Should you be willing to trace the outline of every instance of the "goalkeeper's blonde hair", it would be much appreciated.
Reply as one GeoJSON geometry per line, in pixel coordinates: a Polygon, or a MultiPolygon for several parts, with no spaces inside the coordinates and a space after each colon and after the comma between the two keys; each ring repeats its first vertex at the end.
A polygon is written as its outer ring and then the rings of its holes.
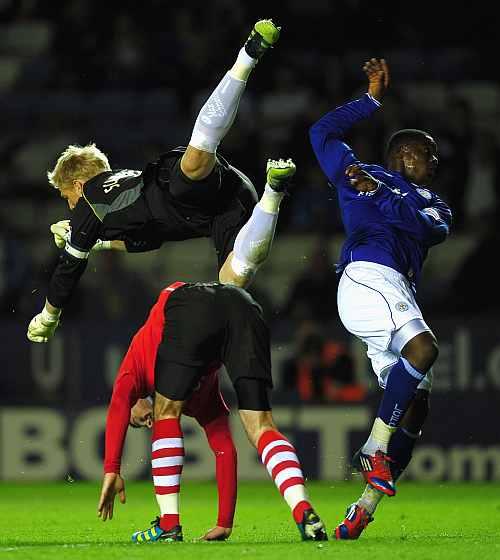
{"type": "Polygon", "coordinates": [[[46,173],[50,184],[59,189],[64,187],[70,186],[74,180],[80,180],[85,182],[104,171],[111,170],[107,156],[92,143],[85,146],[71,145],[60,155],[53,170],[46,173]]]}

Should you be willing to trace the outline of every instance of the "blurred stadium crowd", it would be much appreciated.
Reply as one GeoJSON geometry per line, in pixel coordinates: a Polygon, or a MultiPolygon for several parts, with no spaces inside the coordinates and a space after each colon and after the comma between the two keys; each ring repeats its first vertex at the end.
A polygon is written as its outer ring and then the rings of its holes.
{"type": "MultiPolygon", "coordinates": [[[[446,4],[408,12],[402,3],[350,0],[305,2],[298,0],[276,3],[221,0],[192,4],[152,0],[136,3],[86,1],[0,0],[0,100],[3,124],[0,139],[0,313],[32,313],[33,289],[44,291],[44,282],[57,255],[48,231],[49,223],[68,217],[67,209],[46,181],[45,173],[68,144],[95,141],[109,156],[113,167],[142,168],[164,150],[187,142],[196,113],[211,89],[229,66],[255,18],[272,16],[286,28],[279,46],[254,74],[243,99],[237,121],[222,146],[222,153],[252,178],[258,190],[263,188],[265,164],[267,157],[293,157],[298,166],[296,186],[280,217],[280,236],[310,236],[319,238],[303,272],[289,280],[279,306],[271,290],[258,292],[264,283],[256,284],[256,293],[271,317],[297,321],[297,359],[281,377],[300,387],[305,399],[319,391],[307,381],[307,372],[343,354],[343,347],[325,347],[317,327],[306,327],[336,318],[334,259],[328,248],[329,240],[342,235],[333,192],[328,187],[309,146],[307,129],[323,112],[365,91],[362,63],[371,56],[384,56],[390,65],[393,83],[383,108],[374,119],[356,128],[349,138],[362,161],[381,162],[387,137],[400,127],[426,128],[437,138],[441,162],[435,190],[443,195],[455,212],[456,262],[443,307],[470,312],[500,308],[499,296],[479,282],[476,271],[487,267],[490,251],[498,246],[499,237],[494,225],[500,216],[500,158],[497,126],[500,103],[500,83],[492,73],[494,51],[487,45],[488,25],[479,12],[454,5],[453,25],[442,25],[448,16],[446,4]]],[[[108,314],[113,318],[138,320],[147,305],[135,294],[151,292],[151,285],[122,265],[121,254],[98,259],[102,289],[87,299],[94,305],[74,304],[73,317],[108,314]]],[[[423,296],[438,311],[432,277],[423,296]]],[[[337,374],[349,378],[348,357],[337,374]]],[[[332,395],[333,388],[319,392],[332,395]]]]}

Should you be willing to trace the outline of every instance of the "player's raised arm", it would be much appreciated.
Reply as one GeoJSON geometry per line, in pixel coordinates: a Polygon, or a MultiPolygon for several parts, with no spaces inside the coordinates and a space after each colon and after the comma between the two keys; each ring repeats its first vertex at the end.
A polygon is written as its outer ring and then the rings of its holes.
{"type": "Polygon", "coordinates": [[[364,64],[363,68],[368,78],[368,93],[361,98],[343,105],[326,114],[311,127],[309,133],[311,143],[314,152],[323,171],[329,180],[337,186],[341,183],[346,168],[357,162],[357,158],[351,149],[343,140],[349,129],[356,123],[370,116],[380,107],[380,102],[389,84],[389,71],[387,63],[383,60],[372,59],[364,64]]]}
{"type": "Polygon", "coordinates": [[[389,68],[385,59],[380,59],[372,58],[364,64],[363,69],[368,79],[368,90],[367,92],[372,98],[381,103],[389,84],[390,80],[389,68]]]}

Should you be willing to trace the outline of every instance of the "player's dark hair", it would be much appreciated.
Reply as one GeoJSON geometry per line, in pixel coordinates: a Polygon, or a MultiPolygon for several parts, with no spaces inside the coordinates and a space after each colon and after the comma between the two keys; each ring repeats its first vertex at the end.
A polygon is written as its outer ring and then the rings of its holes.
{"type": "Polygon", "coordinates": [[[386,158],[390,157],[395,152],[403,145],[409,142],[418,142],[427,143],[433,139],[430,134],[422,130],[416,129],[403,129],[394,133],[389,139],[386,146],[386,158]]]}

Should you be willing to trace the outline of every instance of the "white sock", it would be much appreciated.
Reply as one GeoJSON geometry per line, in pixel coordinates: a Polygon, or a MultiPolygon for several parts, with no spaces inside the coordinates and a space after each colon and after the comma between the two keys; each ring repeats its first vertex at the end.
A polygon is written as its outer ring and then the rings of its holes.
{"type": "Polygon", "coordinates": [[[397,427],[389,427],[381,418],[377,417],[374,422],[369,438],[362,448],[363,453],[374,455],[379,450],[387,453],[389,441],[392,435],[397,429],[397,427]]]}
{"type": "Polygon", "coordinates": [[[274,190],[266,183],[265,187],[264,192],[258,204],[265,212],[272,213],[278,213],[280,204],[284,196],[284,192],[278,192],[274,190]]]}
{"type": "Polygon", "coordinates": [[[373,488],[369,485],[366,485],[364,492],[358,500],[357,503],[360,507],[362,507],[372,515],[375,511],[380,501],[384,495],[383,493],[373,488]]]}
{"type": "Polygon", "coordinates": [[[210,153],[215,153],[218,146],[229,130],[235,118],[237,111],[240,99],[246,87],[246,82],[234,77],[228,71],[212,93],[201,109],[195,123],[189,144],[194,147],[210,153]]]}
{"type": "Polygon", "coordinates": [[[166,494],[161,495],[156,493],[157,504],[158,503],[161,515],[172,514],[179,514],[179,493],[173,493],[171,494],[166,494]]]}
{"type": "Polygon", "coordinates": [[[257,65],[258,60],[253,58],[249,56],[244,47],[242,47],[239,52],[236,60],[233,66],[230,71],[230,74],[235,78],[246,82],[249,76],[253,69],[257,65]]]}
{"type": "Polygon", "coordinates": [[[253,274],[266,259],[271,248],[278,218],[279,200],[273,195],[283,195],[273,191],[273,194],[265,192],[259,203],[255,206],[251,216],[247,222],[240,230],[235,240],[231,265],[234,272],[239,276],[246,276],[249,274],[253,274]]]}

